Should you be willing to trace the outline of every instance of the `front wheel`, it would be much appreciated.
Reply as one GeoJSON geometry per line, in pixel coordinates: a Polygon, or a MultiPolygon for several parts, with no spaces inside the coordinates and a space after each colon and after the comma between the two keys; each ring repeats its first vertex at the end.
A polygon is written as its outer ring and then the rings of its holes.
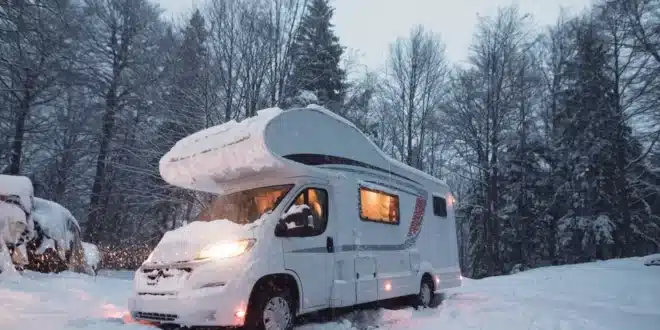
{"type": "Polygon", "coordinates": [[[245,324],[247,329],[270,330],[292,330],[295,316],[291,296],[288,290],[281,288],[272,288],[272,289],[260,292],[254,301],[247,314],[245,324]]]}

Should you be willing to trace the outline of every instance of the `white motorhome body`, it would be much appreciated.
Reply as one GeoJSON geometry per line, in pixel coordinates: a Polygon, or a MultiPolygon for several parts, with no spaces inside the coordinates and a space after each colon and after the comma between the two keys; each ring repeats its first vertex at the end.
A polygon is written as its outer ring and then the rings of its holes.
{"type": "Polygon", "coordinates": [[[267,204],[268,211],[243,224],[233,219],[210,221],[228,213],[218,210],[228,205],[211,203],[201,213],[200,220],[167,233],[135,275],[134,294],[129,304],[133,317],[144,320],[187,325],[242,325],[246,323],[261,328],[269,328],[269,322],[280,321],[290,325],[289,317],[328,308],[343,307],[402,296],[414,296],[427,305],[432,295],[461,284],[453,203],[449,188],[443,181],[389,158],[349,122],[318,106],[283,111],[277,108],[260,111],[257,116],[239,123],[231,122],[204,130],[182,139],[160,161],[161,176],[171,184],[195,190],[218,194],[218,201],[225,196],[267,204]],[[260,195],[253,192],[276,192],[277,198],[270,204],[260,195]]]}

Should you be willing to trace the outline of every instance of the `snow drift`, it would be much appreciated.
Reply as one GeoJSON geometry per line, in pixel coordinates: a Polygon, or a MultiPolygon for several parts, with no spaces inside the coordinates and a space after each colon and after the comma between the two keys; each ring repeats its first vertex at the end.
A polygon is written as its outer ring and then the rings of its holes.
{"type": "MultiPolygon", "coordinates": [[[[295,330],[359,330],[372,329],[395,330],[454,330],[477,329],[500,330],[547,330],[554,329],[577,330],[657,330],[660,323],[660,280],[660,267],[645,267],[640,261],[646,258],[630,258],[566,266],[547,267],[521,272],[515,275],[494,277],[481,280],[465,280],[464,286],[450,291],[445,302],[437,308],[418,311],[408,308],[397,310],[366,310],[337,315],[325,323],[307,322],[298,326],[295,330]]],[[[157,329],[150,326],[135,324],[128,315],[126,300],[132,289],[132,272],[104,272],[95,277],[66,272],[56,275],[51,275],[28,272],[19,280],[0,280],[0,329],[42,330],[102,330],[157,329]]]]}

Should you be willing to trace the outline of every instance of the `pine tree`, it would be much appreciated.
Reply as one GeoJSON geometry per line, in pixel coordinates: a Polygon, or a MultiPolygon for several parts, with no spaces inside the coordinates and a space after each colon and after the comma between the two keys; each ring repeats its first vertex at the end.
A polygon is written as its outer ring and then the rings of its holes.
{"type": "Polygon", "coordinates": [[[568,65],[569,88],[564,96],[563,108],[556,122],[561,124],[557,147],[561,161],[562,184],[563,216],[559,222],[560,246],[566,262],[580,262],[598,259],[629,256],[634,249],[629,246],[633,239],[643,238],[633,233],[640,232],[638,223],[647,221],[636,221],[644,212],[642,203],[638,202],[643,198],[634,181],[645,169],[639,166],[629,166],[642,153],[640,144],[632,135],[632,130],[626,123],[616,97],[617,86],[607,70],[610,60],[606,43],[593,21],[586,20],[576,24],[575,31],[576,52],[568,65]]]}
{"type": "MultiPolygon", "coordinates": [[[[169,70],[163,97],[165,107],[154,143],[156,151],[152,160],[153,166],[157,168],[160,157],[180,139],[208,126],[209,122],[205,101],[209,89],[208,54],[207,42],[208,34],[204,19],[200,11],[196,9],[182,33],[182,40],[178,42],[172,34],[169,39],[173,43],[177,44],[172,50],[169,70]]],[[[172,229],[177,223],[177,210],[190,208],[192,195],[186,191],[167,185],[157,176],[154,183],[161,200],[154,208],[154,217],[159,218],[162,225],[161,231],[172,229]]]]}
{"type": "Polygon", "coordinates": [[[305,15],[300,23],[293,48],[293,70],[286,93],[289,99],[299,96],[301,92],[308,91],[315,94],[320,104],[332,109],[343,102],[345,86],[345,72],[340,66],[340,62],[343,51],[338,39],[333,30],[334,25],[330,22],[333,15],[334,9],[330,7],[328,0],[312,0],[309,4],[305,15]]]}
{"type": "Polygon", "coordinates": [[[201,101],[206,86],[205,81],[207,77],[207,60],[208,52],[206,42],[208,35],[203,17],[200,11],[196,9],[189,22],[183,31],[183,40],[176,54],[172,65],[173,73],[172,87],[167,98],[168,107],[173,133],[172,137],[175,141],[205,127],[207,123],[201,101]]]}

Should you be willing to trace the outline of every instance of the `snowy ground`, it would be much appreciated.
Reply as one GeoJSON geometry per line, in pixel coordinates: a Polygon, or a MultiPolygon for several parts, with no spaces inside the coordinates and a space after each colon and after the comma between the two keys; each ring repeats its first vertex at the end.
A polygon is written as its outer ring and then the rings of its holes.
{"type": "MultiPolygon", "coordinates": [[[[297,330],[338,330],[378,328],[396,330],[400,329],[443,330],[463,329],[516,330],[520,329],[597,330],[617,329],[654,330],[660,329],[660,266],[645,266],[643,257],[585,264],[537,269],[513,275],[475,281],[466,279],[464,287],[450,292],[447,299],[438,309],[419,311],[409,309],[364,311],[343,316],[332,322],[321,324],[310,323],[299,326],[297,330]]],[[[131,289],[131,272],[105,272],[101,271],[97,278],[70,273],[51,275],[26,272],[19,280],[0,280],[0,329],[14,330],[63,329],[109,330],[154,329],[148,326],[126,323],[126,301],[131,289]]]]}

